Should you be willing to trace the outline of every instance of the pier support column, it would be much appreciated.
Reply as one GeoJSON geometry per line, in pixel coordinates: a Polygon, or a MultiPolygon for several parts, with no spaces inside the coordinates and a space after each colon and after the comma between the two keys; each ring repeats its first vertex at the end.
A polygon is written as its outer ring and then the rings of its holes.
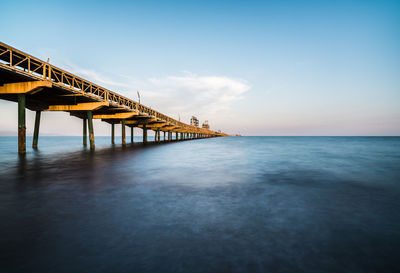
{"type": "Polygon", "coordinates": [[[87,144],[87,120],[85,117],[83,120],[83,145],[86,146],[87,144]]]}
{"type": "Polygon", "coordinates": [[[178,132],[176,132],[175,140],[178,141],[178,132]]]}
{"type": "Polygon", "coordinates": [[[37,149],[38,145],[39,129],[40,125],[40,121],[41,111],[36,111],[35,119],[35,123],[33,139],[32,147],[33,149],[37,149]]]}
{"type": "Polygon", "coordinates": [[[160,128],[157,128],[157,130],[158,142],[160,142],[160,128]]]}
{"type": "Polygon", "coordinates": [[[115,142],[115,125],[113,122],[111,125],[111,142],[114,146],[115,142]]]}
{"type": "Polygon", "coordinates": [[[166,132],[164,131],[163,141],[166,141],[166,132]]]}
{"type": "Polygon", "coordinates": [[[125,146],[126,144],[126,138],[125,123],[125,119],[122,119],[122,129],[121,127],[122,131],[121,133],[122,135],[122,145],[125,146]]]}
{"type": "Polygon", "coordinates": [[[135,143],[134,142],[134,128],[132,125],[131,130],[131,144],[135,143]]]}
{"type": "Polygon", "coordinates": [[[143,143],[147,143],[147,130],[146,125],[143,125],[143,143]]]}
{"type": "Polygon", "coordinates": [[[25,116],[26,96],[25,94],[19,94],[18,97],[18,153],[21,154],[25,154],[26,152],[26,120],[25,116]]]}
{"type": "Polygon", "coordinates": [[[92,111],[87,111],[88,121],[89,133],[90,149],[93,150],[95,149],[94,133],[93,126],[93,118],[92,111]]]}
{"type": "Polygon", "coordinates": [[[171,141],[171,133],[172,132],[168,131],[168,141],[171,141]]]}
{"type": "Polygon", "coordinates": [[[154,130],[155,133],[154,138],[154,142],[157,142],[157,132],[158,134],[157,130],[154,130]]]}

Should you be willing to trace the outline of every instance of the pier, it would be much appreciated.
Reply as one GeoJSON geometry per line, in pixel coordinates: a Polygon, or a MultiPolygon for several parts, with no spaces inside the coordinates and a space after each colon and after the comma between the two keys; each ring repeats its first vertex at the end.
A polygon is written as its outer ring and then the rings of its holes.
{"type": "Polygon", "coordinates": [[[88,135],[90,148],[95,150],[95,141],[93,123],[93,119],[99,119],[110,124],[111,128],[111,143],[115,144],[115,124],[122,124],[122,145],[126,145],[126,127],[131,129],[131,142],[133,142],[133,127],[141,128],[143,132],[143,144],[148,142],[148,130],[155,130],[154,142],[161,142],[161,131],[164,135],[164,141],[171,141],[174,132],[176,141],[226,136],[227,134],[193,126],[179,121],[137,102],[82,78],[14,48],[6,44],[0,42],[0,99],[17,102],[18,106],[18,154],[26,154],[26,123],[25,114],[27,109],[36,112],[32,148],[36,149],[38,145],[41,111],[60,111],[67,112],[71,116],[82,119],[83,129],[83,145],[87,145],[88,135]]]}

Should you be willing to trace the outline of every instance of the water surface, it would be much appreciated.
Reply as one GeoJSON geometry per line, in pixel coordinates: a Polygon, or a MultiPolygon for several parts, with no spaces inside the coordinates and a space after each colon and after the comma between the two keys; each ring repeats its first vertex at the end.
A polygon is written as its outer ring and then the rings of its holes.
{"type": "Polygon", "coordinates": [[[16,153],[16,137],[0,137],[0,272],[400,272],[400,240],[400,138],[394,137],[230,137],[188,141],[158,145],[110,146],[108,138],[96,138],[97,149],[94,153],[82,148],[80,137],[44,137],[40,139],[38,152],[28,149],[27,157],[19,158],[16,153]]]}

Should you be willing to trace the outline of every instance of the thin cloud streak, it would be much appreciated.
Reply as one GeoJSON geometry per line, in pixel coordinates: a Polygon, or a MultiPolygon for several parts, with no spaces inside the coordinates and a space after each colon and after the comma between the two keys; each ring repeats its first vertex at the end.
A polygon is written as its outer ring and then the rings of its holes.
{"type": "Polygon", "coordinates": [[[130,86],[128,84],[121,81],[118,81],[112,80],[108,77],[101,74],[93,70],[89,69],[82,68],[72,64],[66,64],[66,70],[81,77],[94,83],[100,85],[106,85],[105,87],[109,88],[114,87],[123,87],[125,88],[130,86]]]}

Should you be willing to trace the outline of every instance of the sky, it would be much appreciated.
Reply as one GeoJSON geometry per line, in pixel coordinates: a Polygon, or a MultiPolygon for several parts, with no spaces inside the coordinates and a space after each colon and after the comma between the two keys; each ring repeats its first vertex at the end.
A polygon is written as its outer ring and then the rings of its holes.
{"type": "MultiPolygon", "coordinates": [[[[198,117],[201,123],[207,119],[212,129],[234,134],[255,135],[400,135],[400,1],[153,1],[25,1],[0,1],[0,41],[10,45],[53,64],[135,100],[139,89],[142,103],[172,117],[188,123],[192,115],[198,117]]],[[[64,112],[44,112],[41,121],[41,134],[60,135],[82,135],[82,122],[64,112]]],[[[0,130],[1,134],[17,133],[17,103],[0,100],[0,130]]],[[[100,121],[95,121],[95,135],[110,135],[110,126],[100,121]]],[[[32,134],[35,114],[27,110],[27,133],[32,134]]]]}

